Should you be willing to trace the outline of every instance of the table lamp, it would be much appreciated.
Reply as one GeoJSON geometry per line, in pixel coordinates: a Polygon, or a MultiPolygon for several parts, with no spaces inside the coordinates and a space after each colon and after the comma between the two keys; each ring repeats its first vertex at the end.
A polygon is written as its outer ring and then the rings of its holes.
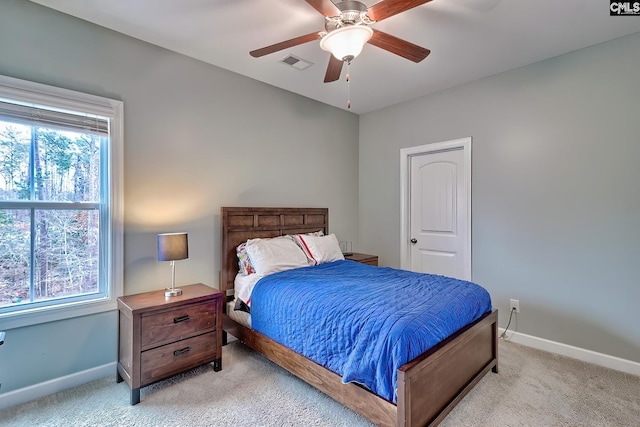
{"type": "Polygon", "coordinates": [[[157,235],[158,261],[170,261],[172,276],[171,288],[165,288],[165,297],[178,296],[182,294],[182,289],[175,289],[175,261],[188,258],[188,237],[187,233],[163,233],[157,235]]]}

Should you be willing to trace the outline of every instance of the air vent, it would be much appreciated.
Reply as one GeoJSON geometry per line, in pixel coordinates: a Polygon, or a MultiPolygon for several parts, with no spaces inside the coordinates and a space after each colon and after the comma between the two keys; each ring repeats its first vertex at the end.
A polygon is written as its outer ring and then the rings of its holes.
{"type": "Polygon", "coordinates": [[[307,68],[312,65],[314,65],[312,63],[292,55],[288,55],[279,62],[281,62],[294,68],[299,70],[303,70],[307,68]]]}

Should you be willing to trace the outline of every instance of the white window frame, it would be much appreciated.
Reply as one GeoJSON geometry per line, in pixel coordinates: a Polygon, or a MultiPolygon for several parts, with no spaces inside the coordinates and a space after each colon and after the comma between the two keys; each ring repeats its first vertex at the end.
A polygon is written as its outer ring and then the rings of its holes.
{"type": "Polygon", "coordinates": [[[108,174],[110,183],[109,202],[110,217],[108,226],[110,231],[106,244],[107,268],[106,274],[107,294],[94,299],[72,302],[65,302],[34,308],[26,307],[22,310],[0,314],[0,328],[4,330],[88,315],[117,309],[117,297],[123,295],[123,220],[124,216],[123,163],[123,102],[116,100],[4,76],[0,76],[0,99],[17,101],[67,110],[84,112],[110,118],[110,140],[108,150],[108,174]]]}

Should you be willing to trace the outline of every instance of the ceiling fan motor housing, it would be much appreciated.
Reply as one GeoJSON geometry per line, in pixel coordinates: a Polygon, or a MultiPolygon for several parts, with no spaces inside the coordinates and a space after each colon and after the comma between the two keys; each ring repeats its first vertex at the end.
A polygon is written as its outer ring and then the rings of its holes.
{"type": "Polygon", "coordinates": [[[336,6],[341,12],[344,21],[348,21],[355,22],[360,16],[362,12],[366,12],[368,8],[362,3],[358,1],[353,1],[349,0],[338,3],[336,6]]]}
{"type": "Polygon", "coordinates": [[[368,9],[366,5],[358,1],[347,0],[336,4],[336,6],[340,11],[340,15],[333,17],[326,17],[325,29],[330,32],[338,28],[351,25],[368,25],[374,23],[365,15],[368,9]]]}

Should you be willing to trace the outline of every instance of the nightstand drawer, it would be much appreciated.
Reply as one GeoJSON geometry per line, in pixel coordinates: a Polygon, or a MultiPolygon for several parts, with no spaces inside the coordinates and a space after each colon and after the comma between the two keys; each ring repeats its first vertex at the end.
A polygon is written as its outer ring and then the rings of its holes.
{"type": "Polygon", "coordinates": [[[211,332],[205,334],[142,352],[141,357],[141,384],[148,384],[178,373],[195,366],[214,361],[217,356],[216,332],[211,332]]]}
{"type": "Polygon", "coordinates": [[[141,318],[142,325],[141,332],[141,347],[143,350],[152,346],[161,344],[168,341],[174,341],[192,336],[197,334],[215,330],[215,313],[216,309],[214,301],[191,305],[148,315],[141,318]]]}

